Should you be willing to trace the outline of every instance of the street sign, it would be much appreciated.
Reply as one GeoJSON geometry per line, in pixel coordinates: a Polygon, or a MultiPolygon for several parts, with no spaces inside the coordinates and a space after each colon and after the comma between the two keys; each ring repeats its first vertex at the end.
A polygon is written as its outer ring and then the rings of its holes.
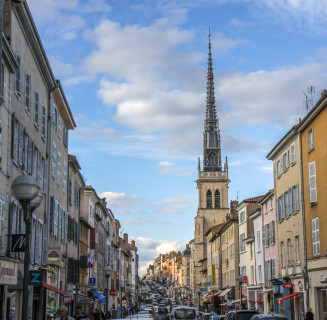
{"type": "Polygon", "coordinates": [[[29,271],[29,284],[34,286],[41,285],[43,282],[43,272],[41,271],[29,271]]]}
{"type": "Polygon", "coordinates": [[[206,292],[208,290],[205,288],[201,288],[202,293],[203,292],[206,292]]]}
{"type": "Polygon", "coordinates": [[[96,278],[89,278],[89,285],[92,286],[96,286],[96,278]]]}

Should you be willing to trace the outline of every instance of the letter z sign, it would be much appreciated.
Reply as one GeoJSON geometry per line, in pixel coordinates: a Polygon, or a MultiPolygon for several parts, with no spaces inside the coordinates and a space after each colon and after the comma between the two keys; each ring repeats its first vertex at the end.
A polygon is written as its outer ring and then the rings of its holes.
{"type": "Polygon", "coordinates": [[[43,281],[43,272],[41,271],[29,271],[29,284],[32,285],[36,286],[38,285],[42,285],[43,281]]]}

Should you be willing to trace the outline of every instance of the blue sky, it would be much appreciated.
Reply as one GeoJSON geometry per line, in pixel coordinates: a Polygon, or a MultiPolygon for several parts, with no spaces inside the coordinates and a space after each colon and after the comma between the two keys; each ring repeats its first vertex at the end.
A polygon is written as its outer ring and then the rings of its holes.
{"type": "Polygon", "coordinates": [[[314,103],[327,83],[327,20],[327,0],[74,0],[27,0],[56,77],[61,80],[78,127],[70,135],[70,153],[77,156],[87,183],[95,188],[99,194],[106,196],[110,207],[131,237],[135,238],[139,247],[141,270],[160,253],[174,249],[183,249],[186,243],[193,238],[194,220],[197,210],[197,158],[202,155],[202,137],[205,106],[206,76],[209,26],[211,33],[217,111],[220,123],[223,157],[228,156],[230,180],[229,199],[243,199],[263,194],[273,187],[272,164],[264,157],[290,127],[305,115],[303,91],[309,86],[315,86],[314,103]]]}

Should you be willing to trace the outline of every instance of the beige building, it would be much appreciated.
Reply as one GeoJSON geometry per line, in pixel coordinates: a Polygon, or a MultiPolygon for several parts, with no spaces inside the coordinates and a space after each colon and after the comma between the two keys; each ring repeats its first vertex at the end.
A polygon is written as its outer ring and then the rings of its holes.
{"type": "Polygon", "coordinates": [[[303,214],[302,207],[303,201],[301,193],[302,187],[301,180],[301,154],[300,135],[297,131],[298,126],[293,126],[273,148],[266,157],[274,163],[274,189],[276,201],[276,224],[278,237],[279,259],[277,285],[274,286],[274,291],[275,311],[279,313],[285,313],[289,319],[300,320],[305,308],[304,302],[306,298],[304,288],[304,265],[305,259],[304,255],[303,226],[303,214]],[[291,283],[289,290],[282,285],[286,283],[291,283]]]}

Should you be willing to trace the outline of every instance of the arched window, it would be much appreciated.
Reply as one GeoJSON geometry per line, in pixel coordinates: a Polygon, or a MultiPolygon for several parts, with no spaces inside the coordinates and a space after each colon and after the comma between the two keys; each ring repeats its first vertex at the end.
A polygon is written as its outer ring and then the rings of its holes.
{"type": "Polygon", "coordinates": [[[219,208],[221,207],[220,200],[220,193],[217,189],[215,192],[215,208],[219,208]]]}
{"type": "Polygon", "coordinates": [[[209,189],[207,192],[207,208],[212,208],[212,193],[209,189]]]}

